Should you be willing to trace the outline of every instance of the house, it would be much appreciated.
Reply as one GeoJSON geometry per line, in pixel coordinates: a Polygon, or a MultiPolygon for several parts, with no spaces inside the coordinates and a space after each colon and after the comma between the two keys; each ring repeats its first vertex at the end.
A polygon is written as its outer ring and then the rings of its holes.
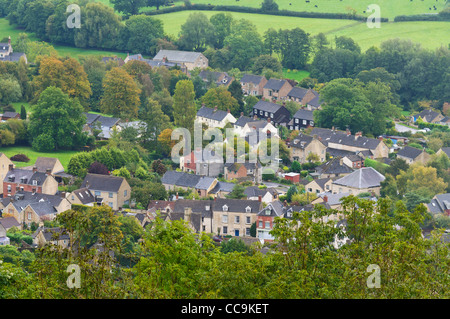
{"type": "Polygon", "coordinates": [[[209,195],[214,197],[215,198],[225,198],[233,189],[235,185],[234,183],[225,182],[221,181],[218,181],[216,185],[211,191],[209,195]]]}
{"type": "Polygon", "coordinates": [[[308,110],[304,109],[299,109],[293,116],[291,120],[288,124],[288,128],[291,130],[299,130],[304,128],[313,127],[315,126],[313,115],[313,111],[308,110]]]}
{"type": "Polygon", "coordinates": [[[125,178],[116,176],[105,175],[88,173],[84,179],[81,188],[86,188],[90,190],[97,199],[102,198],[104,204],[108,205],[114,210],[118,210],[124,206],[130,204],[131,188],[125,178]]]}
{"type": "Polygon", "coordinates": [[[262,202],[252,200],[226,199],[216,198],[213,202],[213,212],[212,233],[216,232],[221,235],[230,235],[238,237],[241,236],[250,236],[250,228],[253,223],[256,222],[256,217],[258,213],[263,207],[262,202]]]}
{"type": "Polygon", "coordinates": [[[224,72],[219,72],[204,70],[202,70],[199,74],[199,76],[204,82],[209,83],[215,83],[216,86],[223,86],[227,87],[231,84],[234,79],[234,77],[228,75],[228,73],[224,72]]]}
{"type": "Polygon", "coordinates": [[[319,97],[319,93],[312,89],[307,89],[299,87],[293,87],[287,95],[287,98],[292,101],[295,102],[299,103],[300,105],[307,106],[309,102],[310,102],[314,99],[319,97]]]}
{"type": "MultiPolygon", "coordinates": [[[[354,154],[348,154],[343,157],[343,163],[348,166],[354,169],[356,169],[360,168],[364,166],[364,159],[362,156],[354,154]]],[[[389,158],[385,158],[386,160],[389,158]]]]}
{"type": "Polygon", "coordinates": [[[115,56],[113,57],[104,57],[102,58],[102,62],[106,64],[110,62],[118,63],[116,64],[120,67],[124,65],[125,63],[125,62],[122,58],[115,56]]]}
{"type": "Polygon", "coordinates": [[[281,105],[271,102],[260,100],[253,107],[253,115],[262,118],[266,119],[270,118],[272,123],[276,126],[279,125],[286,125],[289,121],[291,116],[289,111],[287,110],[285,106],[281,105]]]}
{"type": "Polygon", "coordinates": [[[175,203],[175,201],[155,200],[150,200],[147,209],[148,213],[149,213],[155,216],[158,211],[160,214],[166,214],[166,215],[173,211],[175,203]]]}
{"type": "MultiPolygon", "coordinates": [[[[320,193],[316,199],[310,203],[314,205],[322,203],[327,203],[331,209],[340,210],[342,210],[342,199],[347,196],[352,195],[348,192],[346,192],[334,194],[329,192],[323,192],[325,193],[320,193]]],[[[338,213],[338,217],[340,216],[338,213]]]]}
{"type": "Polygon", "coordinates": [[[442,148],[438,150],[439,151],[435,153],[439,156],[443,153],[445,153],[450,159],[450,147],[442,147],[442,148]]]}
{"type": "Polygon", "coordinates": [[[71,208],[71,204],[64,194],[50,195],[38,193],[24,192],[18,192],[13,196],[2,199],[3,209],[3,217],[13,217],[21,224],[25,223],[29,225],[33,222],[39,224],[46,220],[53,220],[57,214],[68,210],[71,208]]]}
{"type": "Polygon", "coordinates": [[[0,225],[2,225],[6,231],[7,231],[12,228],[15,227],[19,229],[22,229],[22,224],[19,223],[15,217],[11,216],[9,217],[0,218],[0,225]]]}
{"type": "Polygon", "coordinates": [[[12,164],[9,164],[9,169],[5,176],[3,180],[3,196],[13,196],[16,192],[21,191],[37,193],[41,193],[45,194],[52,195],[56,194],[58,190],[58,183],[55,178],[51,175],[50,171],[45,172],[38,172],[36,166],[32,170],[24,169],[20,169],[14,168],[12,164]]]}
{"type": "Polygon", "coordinates": [[[327,162],[316,167],[314,173],[310,174],[318,178],[327,178],[342,177],[347,175],[353,172],[353,169],[345,164],[342,157],[336,157],[331,159],[327,162]]]}
{"type": "Polygon", "coordinates": [[[261,96],[263,95],[263,89],[264,87],[267,83],[267,79],[263,76],[254,75],[248,74],[244,74],[240,80],[242,88],[244,95],[261,96]]]}
{"type": "Polygon", "coordinates": [[[64,168],[58,158],[48,157],[38,157],[36,160],[35,164],[32,166],[24,167],[24,169],[28,169],[31,170],[34,168],[38,171],[36,172],[41,172],[45,173],[48,171],[52,174],[54,174],[59,173],[64,171],[64,168]]]}
{"type": "Polygon", "coordinates": [[[271,101],[286,100],[287,98],[288,93],[292,90],[293,87],[288,80],[282,79],[283,80],[275,79],[269,79],[263,88],[263,98],[268,100],[271,101]]]}
{"type": "Polygon", "coordinates": [[[287,144],[288,149],[291,149],[291,161],[297,161],[303,164],[307,162],[308,156],[310,154],[316,154],[318,157],[320,162],[324,162],[326,159],[326,151],[327,147],[315,136],[311,136],[301,133],[291,141],[290,140],[287,144]]]}
{"type": "Polygon", "coordinates": [[[208,60],[203,54],[199,52],[195,52],[174,50],[160,50],[153,59],[153,61],[160,61],[174,63],[185,66],[189,72],[195,68],[199,68],[204,69],[208,68],[208,60]]]}
{"type": "Polygon", "coordinates": [[[446,116],[443,118],[438,122],[436,124],[442,125],[446,125],[450,127],[450,116],[446,116]]]}
{"type": "Polygon", "coordinates": [[[104,139],[109,139],[112,133],[118,124],[119,124],[120,120],[119,118],[109,117],[96,114],[88,113],[83,113],[87,119],[83,131],[89,132],[89,134],[93,134],[95,130],[99,131],[97,136],[104,139]]]}
{"type": "Polygon", "coordinates": [[[20,113],[16,112],[7,111],[2,114],[1,119],[2,121],[6,121],[12,119],[20,119],[20,113]]]}
{"type": "Polygon", "coordinates": [[[9,35],[8,39],[8,43],[0,43],[0,62],[18,62],[22,57],[24,60],[26,64],[27,62],[27,58],[25,53],[18,52],[14,52],[11,43],[11,38],[9,35]]]}
{"type": "Polygon", "coordinates": [[[139,61],[147,64],[153,68],[165,67],[165,68],[169,69],[173,67],[180,67],[181,72],[188,75],[189,77],[189,73],[186,67],[183,63],[179,64],[179,63],[168,62],[167,60],[161,60],[155,61],[157,60],[143,58],[142,54],[137,54],[131,55],[127,52],[127,56],[124,61],[125,64],[131,61],[139,61]]]}
{"type": "Polygon", "coordinates": [[[435,214],[444,214],[448,216],[450,215],[450,193],[445,193],[447,194],[439,194],[435,195],[429,204],[427,204],[427,208],[430,213],[435,214]]]}
{"type": "Polygon", "coordinates": [[[319,179],[315,179],[306,185],[305,186],[305,190],[306,192],[318,194],[327,192],[331,192],[332,181],[334,181],[330,178],[323,178],[319,179]]]}
{"type": "MultiPolygon", "coordinates": [[[[235,133],[242,137],[243,136],[247,137],[249,134],[254,133],[259,133],[263,132],[267,134],[268,137],[274,137],[279,138],[278,131],[278,130],[273,124],[271,120],[271,118],[267,118],[267,120],[258,120],[254,117],[252,121],[249,121],[245,123],[241,129],[235,129],[235,133]]],[[[256,144],[260,144],[257,141],[256,144]]],[[[259,138],[256,140],[259,141],[259,138]]]]}
{"type": "Polygon", "coordinates": [[[275,217],[280,217],[284,214],[283,208],[283,204],[279,201],[273,201],[257,213],[256,227],[257,229],[257,238],[265,240],[272,240],[275,238],[269,232],[272,230],[275,217]]]}
{"type": "Polygon", "coordinates": [[[278,191],[274,188],[269,187],[267,188],[260,188],[257,186],[250,186],[245,189],[244,193],[247,197],[248,200],[257,200],[262,201],[262,202],[267,204],[276,200],[278,200],[278,191]]]}
{"type": "Polygon", "coordinates": [[[116,124],[115,128],[116,128],[118,132],[120,132],[125,129],[130,128],[136,130],[138,138],[142,136],[142,134],[146,131],[147,127],[147,124],[143,121],[138,120],[136,121],[131,121],[125,120],[127,121],[121,121],[116,124]]]}
{"type": "MultiPolygon", "coordinates": [[[[14,168],[14,164],[13,163],[4,153],[0,153],[0,175],[1,181],[3,181],[10,168],[10,167],[14,168]]],[[[0,190],[0,194],[3,194],[3,187],[1,187],[0,190]]]]}
{"type": "Polygon", "coordinates": [[[418,162],[424,164],[426,164],[431,158],[431,156],[423,149],[418,149],[413,147],[407,146],[405,146],[397,152],[397,158],[400,158],[404,160],[409,164],[417,163],[418,162]]]}
{"type": "Polygon", "coordinates": [[[364,137],[361,132],[358,132],[353,136],[349,130],[343,131],[339,131],[333,128],[332,129],[320,128],[314,127],[310,134],[315,135],[327,146],[327,152],[331,152],[328,149],[332,149],[356,153],[360,151],[370,151],[374,158],[386,158],[389,154],[389,149],[381,139],[376,139],[364,137]]]}
{"type": "Polygon", "coordinates": [[[233,127],[235,130],[235,132],[241,132],[241,131],[247,123],[256,122],[260,120],[256,116],[250,117],[246,116],[245,117],[243,112],[242,111],[240,116],[233,125],[233,127]]]}
{"type": "Polygon", "coordinates": [[[195,232],[202,232],[213,233],[213,205],[214,201],[210,200],[193,200],[181,199],[174,202],[174,206],[173,211],[168,214],[170,220],[179,220],[181,219],[187,221],[195,232]]]}
{"type": "Polygon", "coordinates": [[[206,124],[210,128],[222,128],[228,123],[232,124],[236,122],[236,118],[231,114],[229,110],[227,111],[220,110],[216,107],[213,109],[207,107],[203,105],[197,112],[196,121],[202,123],[206,124]]]}
{"type": "Polygon", "coordinates": [[[289,172],[291,173],[287,173],[284,175],[284,179],[292,182],[293,184],[301,182],[300,181],[300,175],[299,173],[289,172]]]}
{"type": "Polygon", "coordinates": [[[171,171],[167,171],[161,179],[161,181],[166,190],[174,190],[178,189],[189,190],[195,190],[200,197],[207,197],[214,189],[218,183],[217,179],[212,177],[196,175],[183,172],[171,171]]]}
{"type": "Polygon", "coordinates": [[[50,228],[44,227],[40,227],[32,234],[33,242],[36,246],[40,247],[44,246],[48,244],[57,245],[63,248],[68,248],[70,245],[70,237],[66,230],[62,228],[58,227],[50,228]]]}
{"type": "Polygon", "coordinates": [[[354,172],[332,182],[332,193],[349,193],[356,196],[356,195],[367,192],[379,196],[381,187],[381,182],[385,180],[385,177],[380,173],[371,167],[366,167],[354,171],[354,172]]]}
{"type": "Polygon", "coordinates": [[[101,205],[102,202],[102,198],[96,198],[92,192],[87,188],[81,188],[76,190],[75,190],[71,193],[70,193],[68,197],[71,204],[88,206],[101,205]]]}
{"type": "Polygon", "coordinates": [[[231,180],[236,179],[239,181],[251,181],[258,184],[262,183],[262,166],[260,162],[252,163],[247,161],[243,163],[225,163],[224,168],[224,178],[227,180],[231,180]]]}
{"type": "Polygon", "coordinates": [[[312,110],[321,109],[322,102],[319,95],[317,95],[317,96],[308,102],[306,103],[306,107],[308,110],[312,110]]]}
{"type": "Polygon", "coordinates": [[[0,246],[7,245],[11,244],[10,243],[10,241],[9,237],[6,236],[6,230],[2,224],[0,222],[0,246]]]}
{"type": "Polygon", "coordinates": [[[444,117],[443,115],[430,109],[427,109],[411,117],[413,123],[417,121],[419,118],[419,116],[422,120],[423,121],[429,123],[436,123],[441,121],[444,117]]]}

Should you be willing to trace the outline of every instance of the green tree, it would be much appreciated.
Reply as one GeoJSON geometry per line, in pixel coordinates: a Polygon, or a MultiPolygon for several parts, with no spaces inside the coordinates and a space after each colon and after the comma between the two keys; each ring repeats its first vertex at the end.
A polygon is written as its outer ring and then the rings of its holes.
{"type": "Polygon", "coordinates": [[[264,0],[261,4],[261,11],[264,12],[271,12],[278,11],[278,4],[273,0],[264,0]]]}
{"type": "Polygon", "coordinates": [[[126,48],[132,52],[146,54],[154,54],[156,50],[156,39],[165,37],[164,36],[163,24],[161,20],[145,15],[132,15],[125,23],[126,27],[122,35],[122,40],[125,44],[126,48]],[[142,32],[142,30],[146,30],[146,32],[142,32]]]}
{"type": "Polygon", "coordinates": [[[245,187],[240,184],[235,184],[232,191],[227,195],[226,196],[227,198],[234,199],[242,199],[248,197],[244,194],[245,188],[245,187]]]}
{"type": "Polygon", "coordinates": [[[22,120],[26,120],[27,116],[27,112],[24,105],[22,103],[20,111],[20,117],[22,120]]]}
{"type": "Polygon", "coordinates": [[[231,32],[231,28],[233,21],[233,16],[229,13],[218,13],[210,16],[210,21],[214,28],[214,35],[211,40],[212,45],[215,49],[219,49],[223,48],[224,44],[224,40],[231,32]]]}
{"type": "Polygon", "coordinates": [[[133,16],[139,14],[139,12],[141,8],[146,6],[147,4],[147,0],[111,0],[111,2],[114,6],[114,9],[119,12],[133,16]]]}
{"type": "Polygon", "coordinates": [[[187,129],[193,132],[194,121],[196,116],[196,110],[194,102],[195,95],[193,83],[189,80],[180,80],[176,85],[175,92],[173,98],[174,101],[173,106],[173,110],[174,122],[176,126],[187,129]]]}
{"type": "Polygon", "coordinates": [[[178,41],[180,47],[186,50],[202,51],[202,50],[206,49],[206,45],[212,41],[214,34],[214,27],[208,19],[205,14],[200,12],[196,13],[191,13],[186,20],[186,22],[181,26],[180,37],[178,41]]]}

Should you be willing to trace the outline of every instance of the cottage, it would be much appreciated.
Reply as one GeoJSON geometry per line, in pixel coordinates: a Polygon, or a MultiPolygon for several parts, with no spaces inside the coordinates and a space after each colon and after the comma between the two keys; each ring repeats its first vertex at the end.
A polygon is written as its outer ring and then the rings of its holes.
{"type": "Polygon", "coordinates": [[[11,43],[11,38],[9,35],[8,39],[8,43],[0,43],[0,62],[18,62],[22,57],[24,60],[26,64],[27,62],[27,58],[25,53],[18,52],[14,52],[11,43]]]}
{"type": "Polygon", "coordinates": [[[290,122],[288,124],[288,128],[291,130],[298,130],[310,127],[314,127],[315,123],[314,124],[313,111],[303,109],[299,109],[294,115],[290,122]]]}
{"type": "Polygon", "coordinates": [[[1,119],[2,121],[6,121],[12,119],[20,119],[20,113],[16,112],[7,111],[2,114],[1,119]]]}
{"type": "MultiPolygon", "coordinates": [[[[316,199],[310,203],[314,205],[322,203],[327,203],[331,209],[340,210],[342,210],[342,199],[347,196],[352,195],[348,192],[346,192],[334,194],[329,192],[323,192],[325,193],[320,193],[316,199]]],[[[338,213],[338,217],[341,216],[338,213]]]]}
{"type": "Polygon", "coordinates": [[[438,150],[439,151],[435,153],[439,156],[443,153],[447,155],[450,159],[450,147],[442,147],[442,148],[438,150]]]}
{"type": "Polygon", "coordinates": [[[41,172],[38,172],[35,166],[32,170],[24,169],[20,169],[14,168],[12,164],[10,164],[9,169],[5,176],[3,180],[3,196],[13,196],[17,192],[21,191],[37,193],[41,193],[45,194],[52,195],[56,194],[58,190],[58,183],[48,169],[45,173],[41,172]]]}
{"type": "Polygon", "coordinates": [[[92,135],[94,134],[94,130],[98,130],[98,137],[105,139],[109,139],[114,130],[121,120],[118,118],[104,116],[96,114],[88,113],[83,113],[87,119],[83,131],[85,131],[92,135]]]}
{"type": "Polygon", "coordinates": [[[153,61],[162,61],[167,62],[174,63],[185,66],[189,72],[195,68],[199,68],[204,69],[208,68],[208,60],[203,54],[199,52],[195,52],[174,50],[160,50],[153,59],[153,61]]]}
{"type": "Polygon", "coordinates": [[[155,216],[158,212],[161,214],[168,214],[174,210],[175,201],[155,200],[150,200],[149,204],[147,208],[148,213],[149,213],[155,216]]]}
{"type": "Polygon", "coordinates": [[[330,178],[320,178],[322,179],[317,179],[313,180],[305,186],[305,190],[306,192],[318,194],[327,192],[331,192],[332,187],[332,181],[334,181],[330,178]]]}
{"type": "Polygon", "coordinates": [[[272,123],[276,126],[279,125],[287,125],[290,119],[290,113],[285,106],[274,103],[261,100],[261,101],[257,102],[253,107],[253,115],[262,118],[269,119],[270,117],[272,123]]]}
{"type": "Polygon", "coordinates": [[[221,181],[218,181],[216,185],[211,191],[209,195],[214,197],[215,198],[224,198],[231,192],[232,192],[235,185],[234,183],[225,182],[221,181]]]}
{"type": "Polygon", "coordinates": [[[356,170],[352,173],[337,180],[333,181],[332,186],[332,193],[345,193],[347,192],[353,195],[356,195],[367,192],[379,196],[381,187],[381,182],[385,180],[385,177],[380,173],[371,167],[367,167],[356,170]]]}
{"type": "Polygon", "coordinates": [[[199,74],[199,76],[202,80],[208,84],[209,83],[213,83],[217,86],[220,86],[229,87],[232,82],[233,82],[234,78],[227,73],[225,72],[219,72],[204,70],[202,70],[199,74]]]}
{"type": "Polygon", "coordinates": [[[71,193],[70,193],[68,197],[71,204],[81,205],[88,206],[101,205],[102,201],[102,198],[96,198],[92,192],[87,188],[82,188],[75,190],[71,193]]]}
{"type": "Polygon", "coordinates": [[[274,188],[269,187],[267,188],[260,188],[257,186],[250,186],[245,189],[244,193],[247,197],[248,200],[257,200],[262,201],[262,202],[267,204],[276,200],[278,200],[278,191],[274,188]]]}
{"type": "Polygon", "coordinates": [[[307,89],[299,87],[293,87],[289,93],[287,94],[287,98],[292,101],[299,103],[300,105],[307,106],[309,102],[310,102],[314,99],[319,97],[319,93],[312,89],[307,89]]]}
{"type": "Polygon", "coordinates": [[[33,244],[39,247],[44,246],[48,244],[57,245],[63,248],[66,248],[70,246],[70,237],[66,230],[62,228],[58,227],[51,228],[43,227],[39,227],[32,235],[33,240],[33,244]]]}
{"type": "Polygon", "coordinates": [[[448,216],[450,216],[450,193],[445,193],[447,194],[439,194],[435,195],[429,204],[427,204],[427,208],[430,213],[435,214],[444,214],[448,216]]]}
{"type": "Polygon", "coordinates": [[[404,160],[409,164],[417,163],[418,162],[424,164],[426,164],[431,158],[431,156],[424,150],[418,149],[413,147],[405,146],[397,152],[397,158],[400,158],[404,160]]]}
{"type": "Polygon", "coordinates": [[[342,177],[348,175],[353,172],[353,169],[345,164],[342,157],[336,157],[323,164],[316,167],[314,172],[316,173],[310,174],[318,178],[327,178],[342,177]]]}
{"type": "Polygon", "coordinates": [[[263,76],[254,75],[248,74],[244,74],[240,80],[242,88],[244,95],[261,96],[263,95],[263,89],[264,87],[267,83],[267,79],[263,76]]]}
{"type": "Polygon", "coordinates": [[[263,98],[268,100],[271,101],[286,100],[289,92],[291,91],[293,87],[289,82],[289,81],[284,79],[280,80],[276,79],[269,79],[263,88],[263,98]]]}
{"type": "Polygon", "coordinates": [[[224,168],[224,178],[227,180],[231,180],[236,179],[239,181],[251,181],[258,184],[262,182],[262,166],[260,162],[252,163],[247,161],[243,163],[225,163],[224,168]]]}
{"type": "Polygon", "coordinates": [[[131,188],[126,179],[122,177],[89,173],[85,177],[81,186],[81,188],[88,188],[97,199],[101,198],[104,204],[108,205],[114,210],[118,210],[124,206],[130,204],[131,188]]]}
{"type": "Polygon", "coordinates": [[[18,222],[16,218],[12,216],[8,217],[0,218],[0,225],[2,225],[6,231],[14,227],[18,229],[22,229],[22,224],[18,222]]]}
{"type": "Polygon", "coordinates": [[[236,118],[231,114],[229,110],[227,111],[220,110],[216,107],[213,109],[207,107],[203,105],[197,112],[196,121],[202,123],[206,124],[210,128],[223,128],[228,123],[232,124],[236,122],[236,118]]]}
{"type": "Polygon", "coordinates": [[[183,220],[187,221],[195,232],[205,232],[209,233],[213,232],[213,201],[209,200],[190,200],[182,199],[175,201],[173,212],[169,212],[168,216],[170,220],[183,220]]]}
{"type": "Polygon", "coordinates": [[[427,109],[411,117],[412,121],[412,122],[416,122],[419,118],[423,119],[421,120],[428,123],[436,123],[442,120],[444,117],[443,115],[430,109],[427,109]]]}
{"type": "Polygon", "coordinates": [[[297,161],[301,163],[307,163],[308,155],[312,153],[318,156],[320,162],[324,162],[326,159],[326,151],[327,147],[315,136],[311,136],[301,133],[291,141],[290,140],[287,144],[288,149],[291,149],[291,161],[297,161]]]}
{"type": "Polygon", "coordinates": [[[275,238],[270,233],[273,227],[273,224],[275,217],[280,217],[284,214],[283,208],[283,204],[279,201],[273,201],[257,213],[257,222],[256,220],[257,236],[258,238],[264,240],[272,240],[275,238]]]}

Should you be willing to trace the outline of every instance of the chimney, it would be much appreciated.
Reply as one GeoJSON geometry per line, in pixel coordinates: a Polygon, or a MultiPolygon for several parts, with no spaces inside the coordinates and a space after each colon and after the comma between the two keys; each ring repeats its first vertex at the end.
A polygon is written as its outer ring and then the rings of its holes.
{"type": "Polygon", "coordinates": [[[191,216],[192,210],[190,207],[185,207],[184,210],[184,219],[188,224],[191,220],[191,216]]]}
{"type": "Polygon", "coordinates": [[[179,195],[177,191],[176,193],[176,200],[180,199],[179,198],[179,195]]]}
{"type": "Polygon", "coordinates": [[[9,171],[15,170],[14,169],[14,164],[9,164],[9,171]]]}
{"type": "Polygon", "coordinates": [[[261,202],[262,201],[262,197],[260,194],[258,197],[258,201],[261,202]]]}
{"type": "Polygon", "coordinates": [[[360,137],[362,137],[362,132],[360,131],[355,134],[355,138],[360,137]]]}
{"type": "Polygon", "coordinates": [[[214,108],[214,112],[215,112],[219,109],[218,108],[216,105],[214,108]]]}
{"type": "Polygon", "coordinates": [[[61,192],[61,196],[62,198],[66,198],[66,192],[61,192]]]}
{"type": "Polygon", "coordinates": [[[50,176],[51,174],[51,169],[46,169],[46,175],[50,176]]]}
{"type": "Polygon", "coordinates": [[[230,113],[230,109],[227,109],[227,113],[230,113]]]}
{"type": "Polygon", "coordinates": [[[333,125],[332,127],[332,131],[335,131],[335,127],[333,125]]]}
{"type": "Polygon", "coordinates": [[[9,35],[8,40],[9,47],[11,44],[11,38],[9,35]]]}
{"type": "Polygon", "coordinates": [[[324,202],[326,202],[327,204],[328,200],[328,196],[326,194],[323,198],[324,202]]]}
{"type": "Polygon", "coordinates": [[[284,200],[283,204],[286,208],[287,206],[287,202],[288,201],[284,200]]]}
{"type": "Polygon", "coordinates": [[[343,164],[343,159],[342,156],[339,160],[339,163],[341,167],[343,164]]]}
{"type": "Polygon", "coordinates": [[[244,112],[241,112],[241,116],[244,116],[244,112]]]}
{"type": "Polygon", "coordinates": [[[268,124],[269,123],[271,123],[271,118],[269,116],[267,119],[268,124]]]}
{"type": "Polygon", "coordinates": [[[34,165],[32,170],[34,174],[35,173],[37,172],[37,167],[35,166],[34,165]]]}

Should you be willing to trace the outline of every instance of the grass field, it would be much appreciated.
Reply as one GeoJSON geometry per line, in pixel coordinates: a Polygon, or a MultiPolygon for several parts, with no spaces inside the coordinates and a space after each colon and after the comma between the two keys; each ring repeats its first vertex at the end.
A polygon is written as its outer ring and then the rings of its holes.
{"type": "Polygon", "coordinates": [[[55,157],[59,159],[65,169],[67,169],[70,159],[74,154],[78,153],[78,151],[70,151],[46,152],[38,152],[34,151],[31,147],[21,146],[15,146],[11,147],[0,147],[0,152],[4,153],[8,158],[17,154],[23,154],[27,155],[30,159],[29,163],[21,162],[13,162],[18,168],[22,167],[31,166],[36,162],[37,157],[55,157]]]}
{"type": "MultiPolygon", "coordinates": [[[[436,13],[442,10],[446,4],[446,0],[416,0],[412,1],[408,0],[344,0],[310,0],[308,4],[305,0],[274,0],[278,5],[280,10],[284,10],[328,13],[350,13],[354,11],[358,14],[364,16],[370,14],[365,12],[369,4],[376,4],[380,6],[382,17],[388,18],[392,21],[395,16],[402,15],[410,15],[426,13],[436,13]],[[436,6],[435,11],[433,6],[436,6]]],[[[262,0],[191,0],[191,4],[203,4],[226,5],[253,7],[260,7],[262,0]]],[[[179,0],[174,5],[183,5],[185,2],[179,0]]],[[[101,0],[102,3],[109,4],[109,0],[101,0]]]]}
{"type": "Polygon", "coordinates": [[[293,70],[283,69],[283,77],[285,78],[294,80],[299,82],[303,79],[309,76],[311,74],[307,71],[303,70],[293,70]]]}
{"type": "MultiPolygon", "coordinates": [[[[383,23],[379,29],[375,28],[371,29],[364,23],[346,20],[303,18],[244,13],[240,13],[230,12],[235,19],[247,19],[254,23],[259,32],[263,34],[268,28],[272,27],[284,29],[299,27],[313,35],[322,32],[328,36],[329,40],[333,40],[335,36],[346,35],[356,40],[364,51],[373,45],[378,46],[384,41],[394,38],[410,39],[415,42],[421,43],[424,48],[434,49],[442,45],[447,46],[450,41],[450,22],[413,22],[383,23]]],[[[155,16],[163,21],[165,30],[169,34],[178,36],[181,26],[190,14],[196,11],[183,11],[159,15],[155,16]]],[[[221,11],[200,11],[209,17],[221,11]]]]}

